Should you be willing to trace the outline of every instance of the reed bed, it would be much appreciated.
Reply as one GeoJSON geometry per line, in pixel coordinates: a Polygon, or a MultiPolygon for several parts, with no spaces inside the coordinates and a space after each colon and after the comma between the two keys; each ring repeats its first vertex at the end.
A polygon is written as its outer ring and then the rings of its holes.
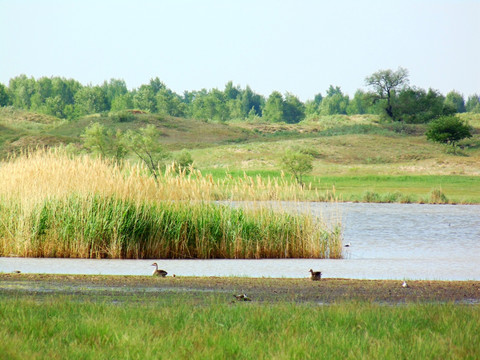
{"type": "MultiPolygon", "coordinates": [[[[141,165],[115,164],[104,160],[85,157],[70,157],[64,152],[57,150],[28,153],[2,164],[0,170],[0,256],[11,256],[103,258],[199,258],[340,258],[342,253],[342,237],[340,224],[327,225],[322,219],[305,212],[301,213],[261,206],[254,196],[270,186],[270,194],[274,200],[282,190],[279,185],[266,184],[246,177],[237,182],[229,178],[229,187],[195,170],[189,174],[169,168],[158,181],[154,180],[141,165]],[[229,205],[217,203],[212,200],[233,198],[231,188],[241,189],[240,194],[253,201],[249,207],[235,208],[229,205]]],[[[267,195],[259,200],[271,200],[267,195]]]]}
{"type": "MultiPolygon", "coordinates": [[[[112,195],[124,199],[163,201],[164,200],[218,200],[255,201],[280,200],[299,201],[311,198],[313,190],[310,186],[303,186],[291,182],[283,175],[279,178],[263,178],[259,175],[253,176],[233,177],[227,173],[225,177],[215,180],[210,174],[204,175],[198,170],[192,168],[185,171],[179,171],[173,166],[168,166],[157,182],[149,173],[147,168],[138,163],[115,163],[105,159],[82,156],[71,156],[61,149],[51,149],[24,153],[0,164],[0,194],[6,194],[30,200],[53,196],[63,197],[72,193],[99,193],[103,195],[112,195]]],[[[316,197],[333,200],[334,196],[316,193],[316,197]]]]}

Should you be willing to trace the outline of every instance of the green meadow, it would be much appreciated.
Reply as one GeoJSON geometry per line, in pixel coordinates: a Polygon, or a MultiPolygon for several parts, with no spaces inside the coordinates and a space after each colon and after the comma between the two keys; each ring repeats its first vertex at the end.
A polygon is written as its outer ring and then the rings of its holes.
{"type": "Polygon", "coordinates": [[[480,306],[441,304],[411,304],[395,306],[358,302],[338,303],[322,306],[318,305],[289,303],[261,304],[244,302],[228,303],[214,296],[208,296],[201,301],[189,300],[174,301],[160,297],[150,303],[139,301],[81,301],[71,297],[58,296],[28,297],[21,296],[14,298],[3,298],[0,303],[1,335],[0,352],[5,359],[232,359],[468,359],[480,357],[480,306]]]}
{"type": "MultiPolygon", "coordinates": [[[[401,175],[397,174],[391,175],[386,174],[372,175],[365,174],[357,175],[347,175],[306,176],[305,181],[309,186],[303,192],[304,199],[308,201],[329,201],[332,197],[340,201],[365,202],[398,203],[444,203],[467,204],[480,204],[480,182],[478,176],[458,175],[401,175]],[[444,194],[445,198],[439,198],[434,194],[440,192],[444,194]]],[[[215,178],[224,179],[229,176],[241,177],[245,174],[250,177],[260,177],[266,180],[274,178],[280,178],[282,175],[280,171],[228,171],[213,169],[208,172],[215,178]]]]}

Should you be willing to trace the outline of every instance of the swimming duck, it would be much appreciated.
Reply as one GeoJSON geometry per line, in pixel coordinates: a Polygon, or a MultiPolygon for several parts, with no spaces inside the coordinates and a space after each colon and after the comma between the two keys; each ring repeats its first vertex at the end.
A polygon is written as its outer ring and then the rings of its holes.
{"type": "Polygon", "coordinates": [[[251,301],[251,299],[245,294],[240,294],[238,295],[233,295],[237,300],[242,301],[251,301]]]}
{"type": "Polygon", "coordinates": [[[153,276],[157,276],[166,277],[166,276],[168,273],[164,270],[158,269],[158,264],[156,262],[151,265],[151,266],[155,266],[155,269],[152,274],[153,276]]]}
{"type": "Polygon", "coordinates": [[[311,268],[309,271],[311,274],[311,280],[316,281],[316,280],[320,280],[321,278],[322,273],[319,271],[313,271],[311,268]]]}

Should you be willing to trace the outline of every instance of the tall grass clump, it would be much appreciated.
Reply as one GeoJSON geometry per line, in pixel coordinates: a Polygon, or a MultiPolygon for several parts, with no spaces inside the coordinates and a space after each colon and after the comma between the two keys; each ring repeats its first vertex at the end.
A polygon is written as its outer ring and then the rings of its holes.
{"type": "Polygon", "coordinates": [[[435,204],[447,204],[449,201],[447,197],[444,193],[441,188],[435,188],[434,190],[433,188],[429,196],[429,202],[435,204]]]}
{"type": "MultiPolygon", "coordinates": [[[[43,151],[24,155],[3,164],[0,169],[0,256],[107,258],[261,258],[336,258],[341,257],[341,228],[339,224],[329,225],[308,213],[298,213],[260,206],[254,200],[252,207],[238,208],[213,202],[222,191],[218,183],[198,173],[190,175],[168,171],[156,182],[140,165],[120,165],[86,157],[72,158],[59,151],[43,151]]],[[[249,182],[247,188],[255,194],[255,182],[249,182]]]]}

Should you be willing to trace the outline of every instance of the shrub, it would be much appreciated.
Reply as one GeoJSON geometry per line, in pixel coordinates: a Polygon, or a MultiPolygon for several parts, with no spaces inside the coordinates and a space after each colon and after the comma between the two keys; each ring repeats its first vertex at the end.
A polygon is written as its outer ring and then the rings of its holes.
{"type": "Polygon", "coordinates": [[[119,111],[121,112],[110,113],[109,116],[114,122],[129,122],[134,120],[135,116],[132,112],[126,111],[119,111]]]}
{"type": "Polygon", "coordinates": [[[432,141],[451,145],[455,147],[458,141],[467,138],[472,137],[472,130],[470,126],[465,122],[459,118],[455,116],[442,116],[431,122],[428,127],[426,134],[427,139],[432,141]]]}

